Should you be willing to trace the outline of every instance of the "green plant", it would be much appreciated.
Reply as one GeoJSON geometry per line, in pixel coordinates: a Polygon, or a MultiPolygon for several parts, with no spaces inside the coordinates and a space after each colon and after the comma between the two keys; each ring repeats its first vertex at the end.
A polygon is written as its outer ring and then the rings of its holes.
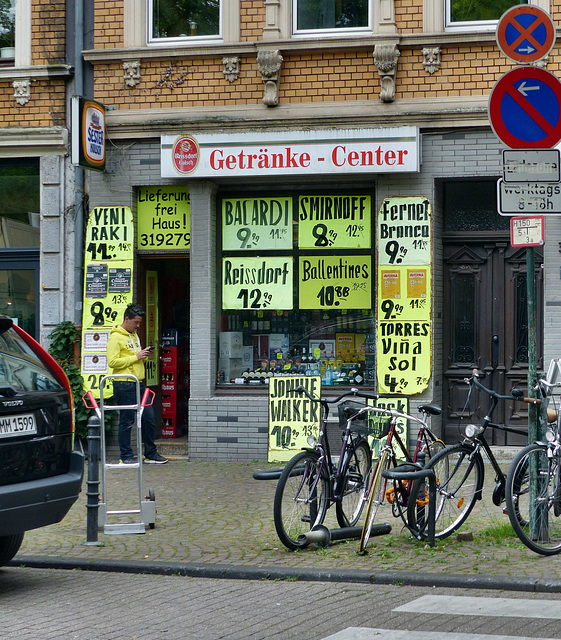
{"type": "Polygon", "coordinates": [[[63,321],[57,325],[53,331],[48,336],[52,341],[48,351],[62,367],[68,377],[73,395],[75,410],[75,426],[76,434],[83,439],[87,436],[87,422],[92,412],[85,407],[82,400],[82,396],[84,392],[83,379],[80,372],[80,368],[74,363],[74,345],[79,336],[78,331],[74,324],[69,321],[63,321]]]}

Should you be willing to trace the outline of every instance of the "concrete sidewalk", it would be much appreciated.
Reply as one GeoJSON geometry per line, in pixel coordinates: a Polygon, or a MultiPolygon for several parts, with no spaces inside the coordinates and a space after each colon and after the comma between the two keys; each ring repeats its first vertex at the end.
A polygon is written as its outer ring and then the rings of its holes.
{"type": "MultiPolygon", "coordinates": [[[[295,552],[284,549],[274,530],[272,510],[276,481],[257,481],[252,478],[254,471],[267,468],[267,464],[214,463],[174,460],[165,465],[144,465],[144,496],[151,487],[155,491],[157,513],[155,527],[144,534],[106,535],[100,531],[99,538],[103,546],[86,546],[86,508],[85,481],[80,499],[62,523],[27,533],[19,554],[12,563],[29,565],[100,570],[163,573],[220,577],[295,579],[383,583],[396,583],[561,592],[561,556],[541,557],[522,545],[512,531],[508,518],[491,500],[494,478],[491,470],[486,466],[485,495],[461,530],[473,532],[473,541],[461,541],[455,534],[432,549],[411,539],[400,520],[393,517],[386,506],[378,521],[392,524],[392,534],[371,539],[368,556],[358,556],[358,540],[335,543],[328,548],[311,547],[295,552]]],[[[137,471],[127,469],[108,472],[107,491],[108,507],[120,509],[134,507],[138,498],[137,471]]],[[[330,527],[337,527],[333,507],[324,523],[330,527]]]]}

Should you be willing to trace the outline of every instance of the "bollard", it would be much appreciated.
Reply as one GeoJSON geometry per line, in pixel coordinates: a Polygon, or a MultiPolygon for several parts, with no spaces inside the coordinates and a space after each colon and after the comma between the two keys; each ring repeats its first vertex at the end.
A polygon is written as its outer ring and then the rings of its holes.
{"type": "Polygon", "coordinates": [[[98,541],[98,524],[99,502],[99,474],[100,446],[101,436],[100,431],[101,425],[100,418],[96,415],[92,415],[88,420],[88,457],[87,499],[87,540],[82,544],[93,546],[104,546],[104,543],[98,541]]]}

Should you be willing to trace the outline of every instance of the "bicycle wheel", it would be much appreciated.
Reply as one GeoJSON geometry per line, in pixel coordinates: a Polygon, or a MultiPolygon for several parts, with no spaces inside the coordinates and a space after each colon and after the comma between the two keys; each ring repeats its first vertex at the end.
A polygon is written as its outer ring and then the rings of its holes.
{"type": "Polygon", "coordinates": [[[319,464],[319,457],[317,453],[310,451],[303,451],[294,456],[287,464],[280,477],[276,489],[273,508],[275,528],[280,540],[287,548],[294,550],[306,545],[298,537],[307,532],[314,526],[323,522],[327,510],[329,485],[328,476],[324,466],[319,464]]]}
{"type": "Polygon", "coordinates": [[[371,468],[371,450],[366,440],[362,439],[351,449],[347,449],[343,463],[337,491],[336,512],[338,524],[342,527],[352,527],[358,522],[365,503],[365,494],[371,468]]]}
{"type": "Polygon", "coordinates": [[[521,451],[512,462],[506,479],[506,502],[508,515],[514,530],[521,541],[531,550],[542,555],[553,555],[561,552],[561,520],[558,516],[561,512],[561,494],[559,456],[548,457],[548,447],[544,444],[532,444],[521,451]]]}
{"type": "MultiPolygon", "coordinates": [[[[481,496],[484,478],[484,469],[482,457],[479,453],[474,454],[470,446],[460,444],[445,448],[428,461],[426,467],[435,471],[436,483],[435,538],[443,539],[449,536],[461,526],[468,517],[476,502],[481,496]]],[[[420,538],[425,539],[427,533],[426,528],[428,523],[424,517],[426,511],[418,509],[419,503],[411,498],[408,505],[408,523],[412,530],[416,531],[420,538]]],[[[428,481],[422,479],[414,482],[411,489],[411,496],[428,496],[428,481]]]]}
{"type": "Polygon", "coordinates": [[[377,512],[383,501],[384,495],[385,481],[382,475],[382,471],[386,469],[391,460],[389,451],[384,450],[381,455],[377,463],[371,483],[368,495],[368,504],[365,516],[365,520],[361,534],[360,547],[360,553],[364,553],[370,536],[372,526],[377,512]]]}

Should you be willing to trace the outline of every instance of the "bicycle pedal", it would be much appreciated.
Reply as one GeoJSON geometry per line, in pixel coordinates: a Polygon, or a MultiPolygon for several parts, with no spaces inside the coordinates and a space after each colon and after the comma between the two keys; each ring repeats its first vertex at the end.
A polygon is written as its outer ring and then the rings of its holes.
{"type": "Polygon", "coordinates": [[[308,515],[303,515],[301,519],[302,522],[311,523],[311,517],[308,515]]]}
{"type": "Polygon", "coordinates": [[[348,480],[353,483],[358,484],[362,483],[363,479],[363,476],[359,473],[348,473],[347,476],[348,480]]]}

